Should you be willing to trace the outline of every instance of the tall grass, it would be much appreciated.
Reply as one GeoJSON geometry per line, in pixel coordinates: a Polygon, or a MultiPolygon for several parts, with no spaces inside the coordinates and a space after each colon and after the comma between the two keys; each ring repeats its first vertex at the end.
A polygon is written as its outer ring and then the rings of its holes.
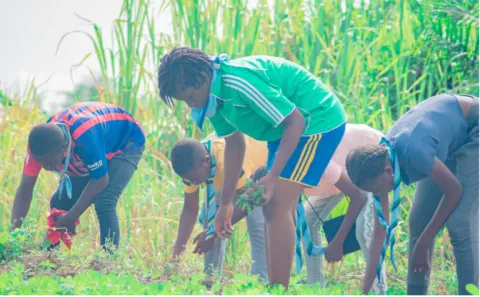
{"type": "MultiPolygon", "coordinates": [[[[92,51],[84,56],[79,63],[72,66],[72,72],[88,59],[95,59],[102,71],[96,77],[100,101],[111,102],[125,107],[141,122],[146,131],[148,148],[136,174],[121,198],[118,209],[122,230],[122,243],[125,249],[146,267],[154,268],[168,260],[176,233],[179,215],[182,206],[181,185],[168,166],[168,151],[177,139],[188,136],[201,137],[190,121],[186,107],[180,103],[170,110],[159,101],[156,86],[156,70],[162,55],[176,45],[186,45],[198,48],[212,54],[227,53],[233,58],[248,55],[262,54],[282,56],[302,65],[319,77],[340,97],[348,113],[350,122],[368,124],[385,132],[401,114],[425,98],[443,92],[478,94],[478,56],[479,46],[478,1],[397,0],[385,1],[315,1],[275,0],[271,6],[264,0],[252,3],[240,0],[191,0],[160,0],[160,8],[172,14],[173,32],[171,36],[158,32],[157,21],[159,17],[148,0],[125,0],[111,31],[113,44],[104,44],[105,29],[92,22],[90,30],[65,33],[59,44],[58,51],[62,50],[63,39],[86,35],[91,41],[92,51]]],[[[30,87],[20,98],[13,94],[6,94],[10,104],[3,104],[3,114],[0,120],[0,224],[8,225],[13,198],[20,179],[27,134],[32,125],[47,119],[39,109],[35,87],[30,87]]],[[[29,216],[32,222],[40,222],[36,237],[39,242],[44,228],[49,198],[56,186],[55,177],[42,172],[29,216]]],[[[242,225],[229,245],[226,269],[233,271],[248,271],[248,253],[244,253],[247,237],[242,225]]],[[[407,226],[406,215],[410,207],[412,188],[404,190],[407,201],[402,207],[403,222],[398,233],[399,259],[402,268],[399,277],[405,277],[407,226]]],[[[90,209],[83,217],[79,231],[86,243],[78,244],[83,248],[97,243],[98,229],[94,213],[90,209]]],[[[364,265],[359,255],[346,258],[350,269],[362,271],[364,265]]],[[[451,275],[454,270],[450,259],[439,264],[451,275]]],[[[199,268],[200,264],[196,257],[187,256],[187,264],[199,268]]],[[[335,210],[335,216],[345,210],[345,203],[335,210]]],[[[449,248],[437,252],[451,255],[449,248]]],[[[213,131],[208,124],[206,133],[213,131]]]]}

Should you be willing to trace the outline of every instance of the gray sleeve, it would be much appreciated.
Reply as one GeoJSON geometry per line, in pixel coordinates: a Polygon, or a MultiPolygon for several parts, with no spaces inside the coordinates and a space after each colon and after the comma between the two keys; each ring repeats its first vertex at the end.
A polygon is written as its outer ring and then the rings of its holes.
{"type": "Polygon", "coordinates": [[[402,166],[410,177],[410,181],[414,182],[423,178],[431,174],[434,164],[434,160],[436,156],[436,152],[438,141],[439,140],[430,135],[425,135],[420,138],[416,139],[414,138],[409,140],[403,148],[403,159],[406,164],[402,164],[402,166]]]}

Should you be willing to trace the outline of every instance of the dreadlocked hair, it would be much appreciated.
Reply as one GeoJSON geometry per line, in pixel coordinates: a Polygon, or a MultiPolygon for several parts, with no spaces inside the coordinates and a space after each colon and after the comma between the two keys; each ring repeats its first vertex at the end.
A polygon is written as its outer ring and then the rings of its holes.
{"type": "Polygon", "coordinates": [[[354,149],[347,155],[346,165],[348,174],[351,180],[356,186],[361,187],[367,185],[367,183],[377,177],[384,171],[385,163],[389,153],[389,149],[383,145],[365,145],[354,149]]]}
{"type": "Polygon", "coordinates": [[[163,102],[169,107],[173,107],[173,99],[178,89],[189,87],[198,88],[202,86],[211,76],[211,61],[208,55],[202,51],[197,49],[186,47],[175,47],[171,52],[164,55],[161,60],[161,63],[158,69],[158,83],[159,95],[163,102]]]}

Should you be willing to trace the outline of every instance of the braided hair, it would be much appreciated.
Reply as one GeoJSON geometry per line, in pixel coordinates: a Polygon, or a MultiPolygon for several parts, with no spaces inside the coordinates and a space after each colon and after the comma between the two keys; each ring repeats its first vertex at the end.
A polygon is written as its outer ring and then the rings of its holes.
{"type": "Polygon", "coordinates": [[[361,187],[366,185],[381,174],[384,170],[389,151],[386,146],[374,144],[376,145],[365,145],[354,149],[347,155],[346,165],[348,174],[351,180],[356,186],[361,187]]]}
{"type": "Polygon", "coordinates": [[[161,63],[158,69],[158,83],[159,95],[162,100],[167,106],[172,107],[173,105],[173,99],[178,89],[181,89],[189,87],[198,88],[202,86],[211,76],[211,61],[208,55],[202,51],[197,49],[186,47],[176,47],[171,52],[164,55],[161,60],[161,63]]]}

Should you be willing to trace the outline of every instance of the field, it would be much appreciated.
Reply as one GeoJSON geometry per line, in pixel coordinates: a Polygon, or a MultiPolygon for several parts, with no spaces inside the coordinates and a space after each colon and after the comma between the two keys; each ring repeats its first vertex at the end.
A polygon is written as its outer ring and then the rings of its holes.
{"type": "MultiPolygon", "coordinates": [[[[120,199],[118,210],[121,226],[121,248],[114,256],[101,252],[98,242],[98,224],[93,209],[89,209],[82,217],[71,252],[64,247],[52,253],[46,252],[43,245],[50,196],[57,187],[57,176],[43,171],[37,183],[28,219],[22,229],[11,234],[8,230],[13,199],[21,178],[28,132],[33,125],[45,121],[49,116],[40,109],[41,96],[34,81],[20,93],[0,92],[0,240],[0,294],[282,294],[282,288],[267,289],[248,274],[250,254],[245,224],[239,224],[232,239],[228,242],[224,278],[209,288],[203,284],[203,259],[192,254],[191,245],[178,266],[169,264],[182,206],[182,182],[175,176],[168,163],[168,151],[177,139],[189,136],[199,138],[203,137],[192,125],[185,105],[179,104],[169,111],[159,99],[156,84],[156,69],[163,54],[175,45],[185,45],[200,48],[211,54],[228,53],[232,58],[255,54],[265,54],[285,57],[306,67],[337,93],[348,113],[350,122],[368,124],[385,132],[399,116],[418,102],[435,94],[447,92],[479,95],[479,45],[478,2],[453,0],[317,1],[275,0],[273,4],[261,0],[252,6],[241,0],[161,0],[161,9],[171,9],[174,35],[158,34],[155,24],[158,14],[146,0],[125,0],[118,17],[113,23],[113,30],[98,27],[94,22],[85,32],[67,34],[62,38],[90,38],[93,50],[71,68],[79,67],[87,59],[98,61],[101,73],[94,73],[95,91],[89,100],[112,102],[128,109],[141,123],[146,130],[148,148],[138,170],[120,199]],[[112,32],[114,45],[103,44],[104,36],[112,32]]],[[[363,257],[357,253],[345,257],[344,262],[325,267],[328,287],[306,286],[306,270],[293,278],[289,294],[359,294],[365,267],[363,257]]],[[[389,294],[405,294],[407,266],[408,212],[412,202],[413,186],[402,190],[401,223],[397,231],[396,259],[399,270],[395,273],[387,261],[389,294]]],[[[430,294],[454,294],[457,290],[454,259],[447,232],[438,235],[430,290],[430,294]]],[[[345,203],[335,209],[334,216],[344,213],[345,203]]],[[[206,133],[213,131],[208,125],[206,133]]]]}

